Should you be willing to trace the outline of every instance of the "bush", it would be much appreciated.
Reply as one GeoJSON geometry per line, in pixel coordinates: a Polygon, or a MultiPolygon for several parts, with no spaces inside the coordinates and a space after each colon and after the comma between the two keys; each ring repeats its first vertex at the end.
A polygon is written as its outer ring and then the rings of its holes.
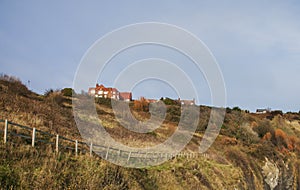
{"type": "Polygon", "coordinates": [[[167,121],[176,122],[176,123],[180,121],[181,111],[180,107],[178,106],[169,106],[167,110],[167,114],[166,119],[167,121]]]}
{"type": "Polygon", "coordinates": [[[236,106],[235,108],[234,106],[232,110],[237,111],[239,111],[240,113],[241,109],[240,108],[236,106]]]}
{"type": "Polygon", "coordinates": [[[226,113],[231,113],[232,111],[230,107],[226,107],[226,113]]]}
{"type": "Polygon", "coordinates": [[[167,105],[179,105],[178,101],[176,100],[171,99],[167,97],[164,99],[163,98],[163,102],[167,105]]]}
{"type": "Polygon", "coordinates": [[[255,143],[259,142],[258,134],[254,131],[253,131],[251,127],[247,125],[244,125],[240,127],[237,132],[237,139],[241,140],[246,143],[249,144],[255,143]]]}
{"type": "Polygon", "coordinates": [[[136,100],[135,99],[134,104],[133,106],[134,110],[138,111],[142,111],[147,112],[149,111],[149,104],[144,97],[142,97],[138,100],[136,100]]]}
{"type": "Polygon", "coordinates": [[[261,138],[262,138],[268,133],[270,133],[273,137],[274,132],[274,128],[273,128],[268,120],[265,120],[261,122],[257,124],[258,125],[253,128],[253,129],[256,133],[257,131],[258,136],[261,138]]]}
{"type": "Polygon", "coordinates": [[[14,189],[18,187],[17,180],[18,182],[18,177],[13,169],[8,165],[0,165],[0,186],[5,189],[14,189]]]}
{"type": "Polygon", "coordinates": [[[75,91],[71,88],[65,88],[61,90],[61,93],[64,95],[62,96],[72,97],[73,94],[75,94],[75,91]]]}
{"type": "Polygon", "coordinates": [[[272,134],[269,132],[267,132],[263,137],[262,139],[265,141],[271,141],[272,137],[272,134]]]}
{"type": "Polygon", "coordinates": [[[279,159],[280,155],[276,150],[275,152],[275,147],[273,143],[269,141],[263,141],[262,143],[256,144],[253,148],[249,149],[250,151],[248,153],[256,158],[258,158],[262,160],[266,158],[265,157],[269,158],[273,160],[275,160],[279,159]]]}
{"type": "Polygon", "coordinates": [[[228,137],[224,136],[223,138],[222,136],[221,143],[223,145],[237,145],[238,143],[237,139],[235,138],[228,137]]]}
{"type": "Polygon", "coordinates": [[[288,149],[292,151],[296,150],[296,149],[299,145],[298,146],[299,142],[299,139],[295,136],[290,136],[289,138],[289,142],[288,149]]]}
{"type": "Polygon", "coordinates": [[[112,101],[115,101],[109,98],[95,98],[95,101],[97,104],[104,105],[110,108],[113,107],[111,105],[112,101]]]}
{"type": "Polygon", "coordinates": [[[275,132],[276,145],[280,147],[287,147],[288,143],[288,137],[285,132],[280,129],[276,129],[275,132]]]}

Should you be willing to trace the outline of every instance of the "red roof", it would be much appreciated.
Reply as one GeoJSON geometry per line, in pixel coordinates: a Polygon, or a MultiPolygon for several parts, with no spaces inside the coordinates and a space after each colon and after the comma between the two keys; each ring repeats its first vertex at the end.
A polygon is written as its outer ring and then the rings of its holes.
{"type": "Polygon", "coordinates": [[[130,92],[120,92],[120,94],[119,95],[121,100],[132,100],[132,93],[130,92]]]}

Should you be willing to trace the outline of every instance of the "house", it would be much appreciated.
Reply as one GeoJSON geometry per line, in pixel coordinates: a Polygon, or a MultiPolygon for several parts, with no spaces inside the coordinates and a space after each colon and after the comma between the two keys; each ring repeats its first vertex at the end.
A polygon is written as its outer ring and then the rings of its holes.
{"type": "Polygon", "coordinates": [[[130,92],[120,92],[119,95],[119,99],[125,101],[132,101],[132,93],[130,92]]]}
{"type": "Polygon", "coordinates": [[[119,97],[120,92],[115,88],[108,87],[108,88],[101,84],[102,85],[96,84],[96,87],[94,88],[89,88],[88,93],[90,95],[101,98],[106,98],[117,99],[118,101],[119,97]]]}
{"type": "Polygon", "coordinates": [[[178,99],[178,103],[179,101],[181,105],[195,105],[195,99],[191,100],[181,100],[179,97],[178,99]]]}
{"type": "Polygon", "coordinates": [[[115,88],[110,87],[106,87],[103,85],[96,84],[96,87],[89,88],[88,93],[89,95],[100,98],[108,98],[118,100],[131,101],[132,99],[132,93],[130,92],[120,92],[115,88]]]}
{"type": "Polygon", "coordinates": [[[257,109],[256,112],[258,114],[263,114],[271,112],[270,111],[270,109],[257,109]]]}

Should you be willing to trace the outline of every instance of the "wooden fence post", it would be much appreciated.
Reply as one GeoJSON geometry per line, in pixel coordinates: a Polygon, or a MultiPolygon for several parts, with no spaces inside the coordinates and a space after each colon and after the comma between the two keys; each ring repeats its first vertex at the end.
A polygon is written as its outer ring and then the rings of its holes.
{"type": "Polygon", "coordinates": [[[109,149],[110,147],[108,145],[105,158],[107,161],[108,157],[109,149]]]}
{"type": "Polygon", "coordinates": [[[35,145],[35,138],[36,128],[33,128],[32,135],[32,147],[36,146],[35,145]]]}
{"type": "Polygon", "coordinates": [[[119,160],[121,156],[121,149],[118,149],[117,157],[116,160],[119,160]]]}
{"type": "Polygon", "coordinates": [[[59,135],[57,133],[56,138],[56,151],[58,154],[59,146],[59,135]]]}
{"type": "Polygon", "coordinates": [[[6,118],[5,122],[4,131],[4,143],[8,142],[7,141],[8,125],[8,121],[6,118]]]}
{"type": "Polygon", "coordinates": [[[129,162],[131,155],[131,150],[128,156],[127,163],[129,162]]]}
{"type": "Polygon", "coordinates": [[[78,140],[75,140],[75,153],[77,157],[78,154],[78,140]]]}
{"type": "Polygon", "coordinates": [[[90,146],[90,156],[92,156],[93,147],[93,143],[91,143],[90,146]]]}

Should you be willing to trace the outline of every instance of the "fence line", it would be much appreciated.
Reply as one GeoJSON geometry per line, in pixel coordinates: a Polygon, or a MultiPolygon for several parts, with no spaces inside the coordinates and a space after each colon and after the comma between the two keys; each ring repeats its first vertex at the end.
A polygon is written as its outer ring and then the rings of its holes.
{"type": "Polygon", "coordinates": [[[55,145],[55,151],[58,153],[60,149],[65,149],[74,150],[76,157],[79,152],[84,153],[89,153],[90,156],[92,156],[93,152],[101,155],[101,157],[106,159],[111,158],[122,158],[129,162],[133,159],[165,159],[177,157],[178,158],[195,158],[201,156],[205,158],[209,158],[209,155],[207,154],[181,152],[177,154],[173,153],[155,152],[134,152],[120,149],[103,145],[95,144],[91,141],[90,144],[77,140],[78,139],[74,140],[57,134],[53,134],[34,128],[11,122],[7,120],[1,120],[0,118],[0,123],[4,123],[4,131],[0,130],[0,132],[3,132],[3,140],[4,144],[8,142],[8,135],[19,137],[29,140],[31,140],[31,146],[35,147],[37,142],[42,142],[40,143],[55,145]],[[28,135],[12,131],[9,131],[9,125],[23,129],[32,133],[28,135]],[[38,138],[37,133],[42,134],[42,137],[48,136],[49,139],[38,138]],[[66,146],[63,145],[63,141],[67,142],[66,146]],[[52,142],[51,143],[51,139],[55,139],[55,141],[52,142]],[[73,146],[69,145],[73,143],[73,146]]]}

